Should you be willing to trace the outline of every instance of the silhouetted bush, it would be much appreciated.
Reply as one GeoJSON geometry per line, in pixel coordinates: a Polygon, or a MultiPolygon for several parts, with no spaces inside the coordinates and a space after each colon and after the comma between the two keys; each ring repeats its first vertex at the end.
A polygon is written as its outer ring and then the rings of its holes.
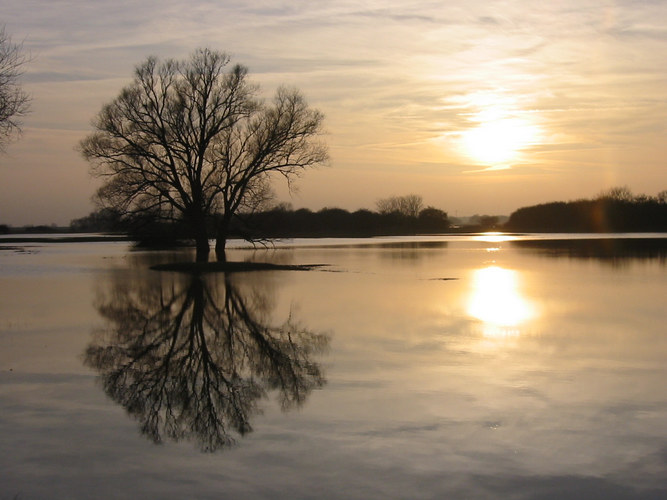
{"type": "MultiPolygon", "coordinates": [[[[428,207],[420,211],[418,216],[409,216],[397,211],[383,214],[365,209],[352,212],[338,208],[324,208],[316,212],[304,208],[293,211],[288,205],[281,204],[269,210],[248,214],[237,214],[232,220],[230,226],[230,237],[238,237],[253,240],[277,238],[312,237],[365,237],[385,235],[403,235],[447,232],[451,226],[446,212],[432,207],[428,207]]],[[[70,229],[77,232],[123,232],[140,246],[155,247],[167,247],[191,242],[194,236],[189,226],[182,221],[167,221],[149,213],[136,214],[130,218],[105,209],[71,222],[70,229]]],[[[212,217],[208,222],[212,232],[218,222],[212,217]]]]}
{"type": "Polygon", "coordinates": [[[93,212],[87,216],[70,221],[70,230],[74,232],[125,232],[127,229],[126,225],[120,212],[110,208],[103,208],[93,212]]]}
{"type": "Polygon", "coordinates": [[[566,202],[554,202],[521,208],[514,212],[505,226],[505,230],[539,232],[638,232],[667,231],[667,204],[658,199],[643,195],[637,196],[630,196],[627,189],[616,188],[610,191],[611,195],[604,194],[593,200],[581,200],[566,202]]]}
{"type": "Polygon", "coordinates": [[[433,207],[427,207],[419,212],[418,219],[418,229],[422,232],[429,233],[446,231],[451,226],[446,212],[433,207]]]}
{"type": "Polygon", "coordinates": [[[238,216],[232,225],[231,231],[233,235],[256,238],[303,237],[356,237],[444,232],[450,227],[446,212],[430,207],[421,211],[419,217],[405,215],[397,211],[383,214],[364,209],[351,212],[338,208],[324,208],[317,212],[313,212],[307,209],[289,210],[280,207],[268,211],[238,216]]]}
{"type": "Polygon", "coordinates": [[[168,221],[155,216],[149,213],[136,214],[131,217],[124,219],[123,224],[126,229],[129,238],[135,242],[137,246],[153,248],[166,248],[194,243],[195,236],[191,227],[182,220],[168,221]]]}

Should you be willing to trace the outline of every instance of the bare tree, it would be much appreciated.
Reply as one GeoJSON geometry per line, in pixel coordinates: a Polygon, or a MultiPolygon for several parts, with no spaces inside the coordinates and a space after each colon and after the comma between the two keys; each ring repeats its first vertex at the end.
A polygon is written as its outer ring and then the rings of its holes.
{"type": "Polygon", "coordinates": [[[324,144],[314,139],[320,132],[323,116],[317,111],[310,109],[302,96],[294,89],[281,88],[277,92],[272,105],[263,109],[240,126],[227,129],[217,137],[212,147],[213,183],[217,185],[216,212],[221,214],[218,220],[216,243],[216,254],[219,260],[223,260],[227,233],[232,216],[237,212],[264,206],[270,191],[268,187],[268,174],[279,173],[289,182],[305,168],[324,163],[329,158],[324,144]]]}
{"type": "Polygon", "coordinates": [[[5,33],[5,28],[1,26],[0,31],[0,150],[4,149],[5,145],[12,135],[21,131],[21,124],[20,120],[29,110],[30,97],[20,86],[19,79],[29,58],[24,54],[22,44],[13,43],[11,37],[5,33]]]}
{"type": "Polygon", "coordinates": [[[400,211],[404,214],[411,217],[418,217],[420,212],[423,207],[422,197],[418,195],[411,194],[400,197],[400,211]]]}
{"type": "Polygon", "coordinates": [[[380,199],[376,201],[376,207],[379,213],[384,214],[388,214],[393,212],[398,211],[398,205],[396,196],[380,199]]]}
{"type": "Polygon", "coordinates": [[[200,48],[188,60],[160,62],[152,57],[136,68],[134,82],[121,91],[120,95],[102,109],[93,124],[96,131],[81,141],[80,148],[84,156],[92,163],[91,172],[106,179],[97,194],[101,203],[132,214],[147,212],[169,219],[183,219],[191,228],[197,247],[197,261],[208,260],[210,221],[216,219],[216,253],[220,261],[224,258],[230,220],[238,212],[261,206],[270,195],[270,174],[281,174],[289,181],[304,169],[327,161],[327,147],[317,139],[321,131],[323,115],[310,107],[296,89],[279,89],[271,104],[257,98],[258,88],[248,82],[247,69],[239,64],[227,69],[230,59],[226,54],[200,48]]]}
{"type": "Polygon", "coordinates": [[[399,196],[394,196],[378,200],[376,204],[379,213],[384,214],[388,214],[394,212],[400,213],[402,215],[410,217],[417,217],[422,209],[423,205],[422,197],[418,195],[412,194],[411,195],[399,196]]]}
{"type": "Polygon", "coordinates": [[[597,199],[606,199],[610,200],[630,202],[634,200],[635,198],[629,187],[625,186],[616,186],[603,191],[597,196],[597,199]]]}

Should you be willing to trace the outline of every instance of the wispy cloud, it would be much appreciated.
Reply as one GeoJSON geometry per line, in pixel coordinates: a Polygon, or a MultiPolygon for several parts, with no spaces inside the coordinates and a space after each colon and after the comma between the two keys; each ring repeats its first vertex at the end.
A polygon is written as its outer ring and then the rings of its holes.
{"type": "MultiPolygon", "coordinates": [[[[202,45],[229,52],[235,60],[249,66],[253,78],[269,93],[280,83],[297,85],[327,116],[328,139],[342,169],[399,169],[408,171],[400,185],[427,194],[450,190],[451,172],[502,175],[497,165],[480,165],[461,153],[456,141],[480,123],[472,118],[495,107],[515,116],[525,113],[542,132],[540,143],[521,147],[521,160],[504,164],[538,175],[556,165],[564,180],[577,178],[579,164],[591,165],[591,177],[578,183],[577,189],[599,191],[599,183],[617,179],[639,191],[652,187],[660,174],[655,166],[634,170],[618,164],[629,161],[618,150],[634,148],[636,161],[654,165],[657,154],[667,155],[660,137],[667,129],[667,67],[663,61],[667,46],[667,3],[661,1],[601,0],[571,0],[528,4],[515,0],[491,3],[486,0],[405,2],[397,0],[335,1],[327,2],[298,1],[124,0],[113,2],[24,0],[3,6],[3,20],[9,32],[21,39],[34,56],[24,80],[34,95],[34,114],[26,121],[28,142],[32,125],[86,130],[91,116],[131,78],[134,66],[149,55],[181,58],[202,45]],[[442,184],[436,187],[432,165],[443,165],[442,184]],[[474,99],[480,95],[493,96],[490,102],[474,99]],[[431,181],[419,185],[420,172],[431,181]]],[[[301,190],[310,206],[336,205],[335,194],[320,185],[301,190]]],[[[471,195],[453,189],[450,193],[463,205],[471,195]]],[[[516,193],[533,193],[517,183],[516,193]]],[[[81,177],[86,178],[86,166],[80,163],[81,177]]]]}

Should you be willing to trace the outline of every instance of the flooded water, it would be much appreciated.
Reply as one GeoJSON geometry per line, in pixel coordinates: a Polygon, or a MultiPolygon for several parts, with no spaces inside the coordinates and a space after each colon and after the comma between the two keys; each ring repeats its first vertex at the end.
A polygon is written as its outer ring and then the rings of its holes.
{"type": "Polygon", "coordinates": [[[191,259],[190,252],[134,252],[120,242],[0,244],[0,499],[82,498],[489,499],[667,499],[667,238],[600,239],[485,235],[361,240],[299,240],[268,250],[232,249],[228,258],[294,264],[324,264],[312,271],[266,271],[198,276],[149,270],[152,264],[191,259]]]}

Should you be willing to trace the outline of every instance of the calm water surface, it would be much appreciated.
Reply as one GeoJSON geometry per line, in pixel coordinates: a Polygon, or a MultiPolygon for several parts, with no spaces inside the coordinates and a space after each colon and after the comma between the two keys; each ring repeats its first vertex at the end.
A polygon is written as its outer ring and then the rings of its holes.
{"type": "Polygon", "coordinates": [[[480,237],[405,238],[362,240],[303,240],[271,250],[233,249],[229,258],[297,264],[327,264],[315,271],[280,271],[194,276],[149,270],[151,264],[191,258],[189,253],[133,252],[124,243],[1,244],[0,249],[0,498],[278,498],[423,499],[439,498],[584,499],[667,498],[667,308],[667,240],[587,240],[580,237],[558,240],[488,236],[480,237]]]}

